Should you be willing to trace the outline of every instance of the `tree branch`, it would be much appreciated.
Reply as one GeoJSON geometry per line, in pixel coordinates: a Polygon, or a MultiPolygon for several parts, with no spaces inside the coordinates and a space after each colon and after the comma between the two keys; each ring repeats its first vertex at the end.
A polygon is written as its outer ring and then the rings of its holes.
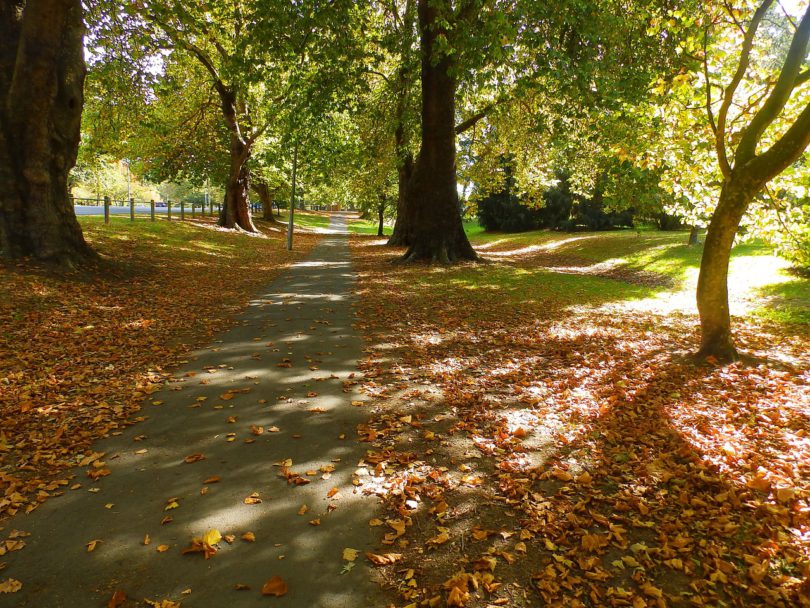
{"type": "MultiPolygon", "coordinates": [[[[726,123],[728,111],[733,101],[733,97],[749,66],[751,50],[756,32],[763,18],[772,4],[774,0],[763,0],[762,4],[758,7],[754,14],[744,37],[743,44],[737,69],[731,81],[725,90],[722,104],[718,112],[715,145],[721,172],[727,179],[731,174],[731,168],[726,149],[726,123]]],[[[733,20],[735,19],[732,9],[726,3],[726,7],[733,20]]]]}
{"type": "Polygon", "coordinates": [[[794,35],[786,57],[775,85],[765,102],[746,128],[743,133],[735,155],[737,162],[745,163],[756,155],[756,148],[762,135],[766,129],[779,115],[789,99],[796,85],[801,68],[807,53],[808,42],[810,38],[810,6],[808,6],[794,35]]]}
{"type": "Polygon", "coordinates": [[[712,86],[708,68],[708,28],[704,31],[703,50],[703,68],[706,87],[706,110],[710,126],[716,137],[717,131],[717,126],[712,108],[711,87],[712,86]]]}
{"type": "Polygon", "coordinates": [[[766,151],[758,156],[753,157],[745,166],[755,179],[766,182],[783,171],[801,156],[810,143],[810,104],[808,104],[790,128],[766,151]]]}

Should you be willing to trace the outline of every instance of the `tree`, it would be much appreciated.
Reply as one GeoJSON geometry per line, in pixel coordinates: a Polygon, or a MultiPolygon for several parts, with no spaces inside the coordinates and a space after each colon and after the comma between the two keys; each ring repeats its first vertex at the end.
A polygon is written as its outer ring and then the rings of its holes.
{"type": "Polygon", "coordinates": [[[455,12],[450,2],[426,0],[418,0],[417,9],[420,41],[422,98],[421,105],[421,145],[408,186],[406,213],[407,221],[412,228],[409,247],[402,259],[406,262],[421,260],[446,263],[462,260],[476,260],[477,256],[464,231],[459,211],[456,170],[456,148],[455,109],[456,82],[454,59],[446,45],[449,23],[464,18],[465,12],[455,12]]]}
{"type": "Polygon", "coordinates": [[[707,80],[705,106],[714,141],[722,182],[719,199],[708,228],[697,287],[697,300],[702,334],[699,356],[710,356],[726,361],[738,358],[731,331],[728,295],[728,270],[731,248],[741,220],[754,199],[770,181],[799,159],[810,142],[810,103],[799,92],[810,79],[810,69],[807,65],[808,45],[810,38],[810,6],[806,10],[795,28],[781,65],[775,66],[764,80],[766,93],[748,91],[743,101],[735,101],[735,96],[748,73],[756,67],[767,68],[767,63],[755,67],[752,55],[757,34],[774,2],[770,0],[762,0],[745,26],[738,19],[739,12],[727,4],[728,15],[743,37],[738,53],[736,71],[723,90],[720,105],[715,115],[709,71],[709,54],[704,55],[704,63],[707,80]],[[736,102],[742,109],[732,121],[729,113],[736,102]]]}
{"type": "Polygon", "coordinates": [[[76,160],[79,142],[85,72],[83,49],[84,28],[81,2],[77,0],[11,0],[0,4],[0,254],[11,259],[26,256],[73,267],[92,256],[92,251],[84,240],[68,192],[68,175],[76,160]]]}
{"type": "Polygon", "coordinates": [[[283,113],[293,113],[303,106],[323,108],[336,101],[335,90],[344,82],[353,78],[351,59],[354,51],[354,41],[359,29],[354,21],[359,13],[348,1],[299,4],[284,2],[243,2],[235,0],[216,0],[202,5],[173,2],[144,2],[139,15],[153,26],[152,43],[156,49],[167,48],[186,54],[203,67],[218,98],[222,118],[228,132],[229,166],[225,198],[219,223],[226,227],[255,231],[248,203],[250,176],[248,163],[259,141],[274,122],[280,121],[283,113]]]}

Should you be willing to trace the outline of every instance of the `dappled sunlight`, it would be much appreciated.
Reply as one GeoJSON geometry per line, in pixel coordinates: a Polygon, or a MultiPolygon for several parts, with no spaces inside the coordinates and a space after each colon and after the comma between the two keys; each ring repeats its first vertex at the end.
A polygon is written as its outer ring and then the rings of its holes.
{"type": "MultiPolygon", "coordinates": [[[[587,587],[590,576],[625,591],[628,603],[660,592],[701,605],[792,605],[810,557],[810,482],[805,463],[810,461],[810,380],[807,341],[800,330],[758,325],[749,312],[757,307],[756,292],[781,270],[770,256],[740,255],[732,266],[732,290],[739,342],[762,363],[724,367],[694,365],[688,356],[698,342],[694,312],[695,250],[676,244],[669,286],[644,273],[640,260],[647,259],[653,268],[665,268],[676,238],[667,235],[644,250],[634,235],[622,235],[622,246],[637,248],[638,253],[580,261],[572,267],[549,264],[541,257],[471,268],[395,268],[379,263],[386,254],[357,239],[361,323],[369,342],[365,388],[374,417],[359,430],[372,451],[387,455],[373,488],[404,526],[404,567],[423,567],[429,590],[438,588],[453,574],[448,563],[483,564],[482,559],[495,559],[494,580],[535,589],[549,604],[573,597],[556,583],[561,574],[553,565],[567,558],[566,573],[587,587]],[[422,464],[398,457],[418,453],[422,464]],[[596,268],[598,275],[577,271],[596,268]]],[[[403,601],[426,601],[431,595],[400,587],[403,601]]]]}

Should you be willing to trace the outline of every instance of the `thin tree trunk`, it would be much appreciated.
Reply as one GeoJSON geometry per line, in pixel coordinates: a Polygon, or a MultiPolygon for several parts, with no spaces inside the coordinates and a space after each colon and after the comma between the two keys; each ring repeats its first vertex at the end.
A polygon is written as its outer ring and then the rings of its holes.
{"type": "Polygon", "coordinates": [[[250,149],[237,135],[232,133],[230,150],[231,156],[230,171],[225,193],[224,202],[218,224],[227,228],[239,228],[248,232],[258,232],[252,220],[248,197],[250,180],[247,162],[250,155],[250,149]]]}
{"type": "Polygon", "coordinates": [[[262,206],[262,219],[274,223],[278,223],[274,214],[273,213],[273,198],[269,186],[262,179],[251,179],[250,185],[259,198],[262,206]]]}
{"type": "Polygon", "coordinates": [[[418,0],[421,59],[422,104],[421,147],[408,188],[408,202],[406,215],[411,233],[411,244],[401,261],[408,262],[423,260],[431,262],[450,263],[462,260],[476,260],[477,256],[464,232],[459,210],[455,158],[455,79],[452,73],[452,60],[450,55],[443,54],[436,56],[435,42],[439,36],[446,36],[438,7],[429,0],[418,0]]]}
{"type": "Polygon", "coordinates": [[[75,163],[78,150],[85,72],[83,49],[84,26],[80,0],[13,0],[0,3],[0,253],[7,258],[30,257],[72,267],[95,255],[82,236],[68,191],[68,173],[75,163]]]}
{"type": "Polygon", "coordinates": [[[690,228],[690,233],[688,239],[688,245],[693,246],[699,244],[699,227],[693,224],[690,228]]]}
{"type": "Polygon", "coordinates": [[[397,206],[396,217],[392,234],[387,242],[388,246],[398,246],[405,247],[409,246],[411,241],[410,237],[411,229],[408,223],[407,205],[408,201],[407,196],[407,188],[413,173],[413,156],[408,152],[398,168],[398,183],[397,206]]]}
{"type": "Polygon", "coordinates": [[[384,215],[386,203],[386,195],[380,195],[380,199],[378,207],[378,227],[377,236],[381,237],[384,236],[384,215]]]}
{"type": "Polygon", "coordinates": [[[739,359],[732,339],[731,330],[727,283],[730,255],[736,233],[743,215],[758,189],[754,187],[744,188],[734,184],[733,178],[722,187],[719,202],[710,222],[706,235],[697,288],[697,301],[702,333],[702,340],[698,356],[703,357],[711,356],[721,361],[731,361],[739,359]]]}

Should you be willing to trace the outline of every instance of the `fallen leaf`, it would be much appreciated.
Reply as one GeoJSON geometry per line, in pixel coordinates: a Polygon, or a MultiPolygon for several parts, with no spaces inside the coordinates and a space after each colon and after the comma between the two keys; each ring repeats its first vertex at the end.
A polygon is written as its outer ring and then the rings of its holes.
{"type": "Polygon", "coordinates": [[[375,565],[389,565],[397,562],[403,558],[402,554],[397,553],[375,554],[371,552],[365,552],[365,556],[375,565]]]}
{"type": "Polygon", "coordinates": [[[102,541],[98,539],[97,539],[89,541],[86,545],[87,549],[86,549],[88,553],[94,551],[99,543],[103,542],[102,541]]]}
{"type": "Polygon", "coordinates": [[[184,462],[189,464],[198,462],[204,460],[205,458],[204,454],[200,453],[195,453],[189,455],[184,458],[184,462]]]}
{"type": "Polygon", "coordinates": [[[360,551],[355,549],[349,548],[345,548],[342,553],[342,557],[344,560],[352,562],[355,561],[360,551]]]}
{"type": "Polygon", "coordinates": [[[19,591],[22,587],[22,583],[16,579],[10,578],[0,583],[0,593],[15,593],[19,591]]]}
{"type": "Polygon", "coordinates": [[[125,592],[121,590],[116,590],[108,601],[107,604],[107,608],[118,608],[126,601],[127,597],[125,592]]]}
{"type": "Polygon", "coordinates": [[[285,581],[280,576],[272,576],[263,586],[261,591],[262,595],[279,597],[285,595],[288,591],[288,587],[285,581]]]}
{"type": "Polygon", "coordinates": [[[251,505],[259,504],[263,501],[260,497],[258,492],[254,492],[243,500],[244,504],[251,505]]]}
{"type": "Polygon", "coordinates": [[[250,531],[244,533],[241,537],[244,540],[248,542],[255,542],[256,538],[254,533],[250,531]]]}

